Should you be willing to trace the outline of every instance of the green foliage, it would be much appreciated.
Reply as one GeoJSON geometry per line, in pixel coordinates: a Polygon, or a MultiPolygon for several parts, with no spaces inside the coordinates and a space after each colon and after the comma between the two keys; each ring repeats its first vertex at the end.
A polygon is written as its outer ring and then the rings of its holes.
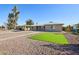
{"type": "Polygon", "coordinates": [[[30,19],[26,21],[26,25],[33,25],[35,23],[30,19]]]}
{"type": "Polygon", "coordinates": [[[63,27],[63,31],[67,30],[66,29],[66,27],[63,27]]]}
{"type": "Polygon", "coordinates": [[[12,13],[9,13],[8,17],[8,21],[7,25],[8,29],[16,29],[17,22],[18,18],[18,16],[20,12],[18,11],[16,6],[14,6],[13,10],[12,8],[12,13]]]}
{"type": "Polygon", "coordinates": [[[26,28],[30,28],[32,24],[33,26],[34,22],[30,19],[26,21],[26,25],[29,25],[27,26],[26,27],[26,28]]]}
{"type": "Polygon", "coordinates": [[[71,32],[72,30],[72,28],[69,24],[66,28],[67,33],[68,32],[71,32]]]}

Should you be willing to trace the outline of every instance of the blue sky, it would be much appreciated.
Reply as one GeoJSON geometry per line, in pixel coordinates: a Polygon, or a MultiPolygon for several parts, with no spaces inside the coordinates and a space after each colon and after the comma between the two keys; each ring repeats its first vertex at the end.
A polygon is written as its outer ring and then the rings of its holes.
{"type": "MultiPolygon", "coordinates": [[[[21,5],[17,4],[16,5],[17,7],[20,12],[19,18],[18,21],[19,26],[20,25],[24,25],[26,20],[30,19],[29,18],[33,20],[35,24],[37,22],[39,23],[37,24],[42,24],[49,23],[49,21],[55,22],[58,23],[64,23],[64,25],[69,25],[69,24],[73,25],[74,24],[79,23],[79,4],[19,4],[21,5]]],[[[0,4],[0,25],[2,25],[7,22],[8,16],[8,15],[11,11],[11,9],[15,6],[11,4],[0,4]]]]}

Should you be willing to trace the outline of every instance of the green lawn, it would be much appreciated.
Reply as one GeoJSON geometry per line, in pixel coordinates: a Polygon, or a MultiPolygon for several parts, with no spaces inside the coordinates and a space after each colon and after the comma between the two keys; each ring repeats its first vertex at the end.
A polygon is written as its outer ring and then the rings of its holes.
{"type": "Polygon", "coordinates": [[[32,38],[32,39],[37,40],[50,42],[58,44],[68,44],[68,42],[64,35],[63,34],[59,34],[51,32],[44,32],[46,33],[41,33],[33,35],[32,38]]]}

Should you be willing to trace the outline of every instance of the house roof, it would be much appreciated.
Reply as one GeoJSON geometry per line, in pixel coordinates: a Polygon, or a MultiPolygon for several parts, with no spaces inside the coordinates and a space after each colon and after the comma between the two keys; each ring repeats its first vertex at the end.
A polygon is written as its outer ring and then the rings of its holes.
{"type": "Polygon", "coordinates": [[[39,25],[30,25],[33,26],[40,26],[51,25],[65,25],[62,23],[47,23],[49,24],[39,25]]]}
{"type": "MultiPolygon", "coordinates": [[[[65,25],[62,23],[47,23],[49,24],[40,25],[36,24],[38,25],[25,25],[28,26],[41,26],[52,25],[65,25]]],[[[23,26],[25,26],[24,24],[23,26]]]]}
{"type": "Polygon", "coordinates": [[[62,23],[47,23],[49,24],[44,24],[47,25],[65,25],[62,23]]]}

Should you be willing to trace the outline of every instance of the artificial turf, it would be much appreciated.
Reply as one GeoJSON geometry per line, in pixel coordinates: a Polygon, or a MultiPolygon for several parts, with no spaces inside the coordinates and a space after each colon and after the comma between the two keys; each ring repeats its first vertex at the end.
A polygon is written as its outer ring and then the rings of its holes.
{"type": "Polygon", "coordinates": [[[55,33],[51,32],[44,32],[46,33],[41,33],[33,35],[31,38],[34,40],[46,41],[49,42],[59,44],[68,44],[68,42],[64,35],[62,34],[55,33]]]}

